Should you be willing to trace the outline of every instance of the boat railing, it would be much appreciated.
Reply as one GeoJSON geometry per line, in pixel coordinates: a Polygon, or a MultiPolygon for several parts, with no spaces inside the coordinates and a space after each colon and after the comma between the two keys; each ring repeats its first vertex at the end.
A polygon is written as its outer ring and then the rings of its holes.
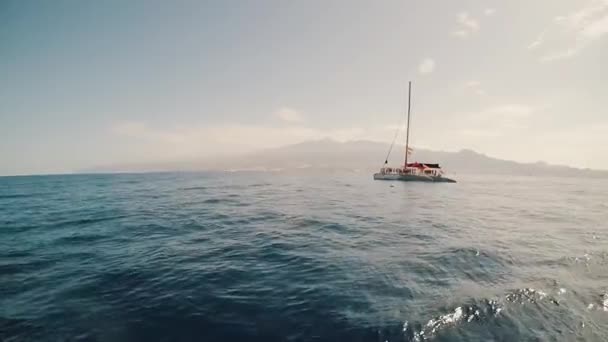
{"type": "Polygon", "coordinates": [[[409,167],[405,168],[393,167],[383,167],[380,171],[381,174],[405,175],[419,175],[439,177],[443,176],[443,172],[441,169],[429,168],[425,168],[409,167]]]}

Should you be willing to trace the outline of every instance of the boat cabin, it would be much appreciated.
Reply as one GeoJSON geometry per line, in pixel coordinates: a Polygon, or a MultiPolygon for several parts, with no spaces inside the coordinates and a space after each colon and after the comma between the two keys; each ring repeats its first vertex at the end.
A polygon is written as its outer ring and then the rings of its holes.
{"type": "Polygon", "coordinates": [[[443,171],[439,165],[440,164],[422,163],[414,162],[416,163],[408,163],[407,168],[397,167],[385,167],[381,168],[380,172],[381,174],[406,175],[425,175],[435,177],[440,177],[443,175],[443,171]]]}

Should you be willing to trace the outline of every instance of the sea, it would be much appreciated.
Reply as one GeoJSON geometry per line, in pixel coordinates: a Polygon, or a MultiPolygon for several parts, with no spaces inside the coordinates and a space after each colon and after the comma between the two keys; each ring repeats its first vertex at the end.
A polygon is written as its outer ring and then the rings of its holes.
{"type": "Polygon", "coordinates": [[[561,178],[522,176],[458,175],[456,184],[411,183],[372,180],[371,174],[293,175],[260,172],[162,173],[0,177],[0,341],[502,341],[608,341],[608,179],[561,178]]]}

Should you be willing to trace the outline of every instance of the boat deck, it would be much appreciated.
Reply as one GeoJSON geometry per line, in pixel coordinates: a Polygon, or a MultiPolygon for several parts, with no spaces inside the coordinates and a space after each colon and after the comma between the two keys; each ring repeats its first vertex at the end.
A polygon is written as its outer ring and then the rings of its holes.
{"type": "Polygon", "coordinates": [[[409,174],[387,174],[377,173],[373,176],[375,180],[381,180],[404,181],[427,182],[455,183],[457,182],[452,179],[442,176],[419,175],[409,174]]]}

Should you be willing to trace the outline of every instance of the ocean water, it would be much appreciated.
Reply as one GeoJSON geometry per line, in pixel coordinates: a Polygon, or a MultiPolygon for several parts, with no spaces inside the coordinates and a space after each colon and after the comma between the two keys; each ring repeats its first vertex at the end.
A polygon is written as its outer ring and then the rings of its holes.
{"type": "Polygon", "coordinates": [[[0,341],[510,341],[608,341],[608,180],[594,179],[472,176],[461,176],[457,184],[406,183],[374,181],[366,174],[327,177],[274,175],[259,173],[163,173],[143,174],[0,177],[0,341]]]}

